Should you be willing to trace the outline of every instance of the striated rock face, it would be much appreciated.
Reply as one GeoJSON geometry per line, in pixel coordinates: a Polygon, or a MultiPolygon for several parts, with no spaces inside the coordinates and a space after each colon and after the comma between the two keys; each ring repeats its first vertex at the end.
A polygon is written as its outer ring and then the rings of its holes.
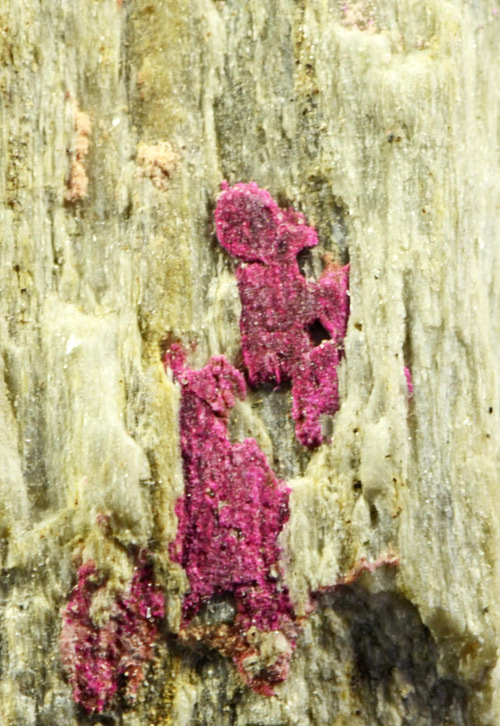
{"type": "Polygon", "coordinates": [[[362,2],[195,0],[190,3],[102,0],[7,0],[0,9],[0,568],[0,723],[9,726],[162,725],[312,726],[394,724],[489,726],[500,722],[499,645],[499,242],[498,238],[499,14],[493,1],[362,2]],[[223,355],[235,385],[246,374],[246,397],[236,398],[218,421],[225,461],[238,451],[255,456],[255,478],[240,475],[234,488],[218,476],[200,511],[203,522],[215,521],[210,501],[229,502],[232,522],[245,495],[280,516],[240,517],[244,531],[253,533],[239,565],[233,540],[200,540],[219,565],[205,559],[199,582],[192,574],[203,553],[194,547],[181,413],[187,385],[163,369],[163,354],[180,340],[187,352],[186,375],[209,371],[223,355]],[[224,178],[228,197],[248,189],[267,211],[270,249],[277,238],[276,216],[284,213],[291,254],[286,260],[242,258],[230,239],[224,250],[214,216],[224,178]],[[269,340],[257,332],[249,349],[252,307],[274,279],[283,296],[272,310],[301,323],[284,335],[294,375],[251,354],[269,340]],[[240,592],[223,578],[249,581],[251,567],[273,615],[301,627],[272,629],[261,606],[246,609],[240,592]],[[129,600],[141,571],[136,553],[145,553],[156,610],[151,619],[129,600]],[[315,313],[345,289],[349,264],[349,318],[346,330],[315,313]],[[303,300],[296,317],[291,293],[303,300]]]}

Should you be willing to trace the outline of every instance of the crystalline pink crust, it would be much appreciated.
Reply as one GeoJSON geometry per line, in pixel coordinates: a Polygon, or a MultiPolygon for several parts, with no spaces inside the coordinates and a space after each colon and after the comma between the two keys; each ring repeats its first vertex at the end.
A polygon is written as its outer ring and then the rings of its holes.
{"type": "Polygon", "coordinates": [[[252,182],[229,187],[225,182],[215,212],[216,231],[220,244],[241,262],[236,269],[242,312],[240,322],[241,344],[244,361],[251,385],[291,383],[293,403],[292,414],[295,421],[297,438],[304,446],[315,447],[322,443],[321,416],[334,414],[338,409],[337,367],[348,320],[348,266],[328,265],[319,281],[308,281],[301,273],[297,260],[298,252],[319,244],[315,230],[307,225],[303,215],[291,209],[280,209],[269,193],[252,182]]]}
{"type": "MultiPolygon", "coordinates": [[[[275,476],[253,438],[233,444],[228,437],[228,417],[236,398],[245,398],[246,390],[244,376],[223,357],[213,357],[201,371],[187,368],[181,346],[172,345],[164,361],[181,385],[180,432],[186,495],[177,501],[178,533],[170,551],[171,558],[183,566],[191,587],[183,602],[182,638],[205,641],[231,657],[246,683],[263,695],[273,694],[273,684],[286,679],[298,626],[286,588],[280,582],[278,537],[288,518],[289,488],[275,476]],[[217,595],[230,595],[236,606],[235,623],[212,626],[194,624],[193,619],[204,605],[217,595]],[[262,668],[262,654],[255,642],[278,630],[281,644],[262,668]]],[[[296,261],[300,251],[318,244],[316,230],[306,225],[303,215],[291,209],[282,211],[267,192],[252,183],[224,187],[214,215],[219,241],[233,255],[244,262],[236,270],[242,307],[240,326],[243,357],[251,385],[291,382],[296,435],[305,446],[316,446],[322,442],[321,415],[333,415],[338,408],[337,368],[348,317],[348,268],[329,264],[318,283],[305,280],[296,261]]]]}
{"type": "Polygon", "coordinates": [[[293,611],[287,590],[280,583],[278,536],[289,516],[288,507],[289,489],[271,470],[265,456],[253,438],[232,444],[228,436],[228,416],[236,397],[243,399],[245,395],[244,377],[222,356],[212,358],[202,370],[192,370],[185,365],[182,349],[176,344],[168,351],[165,361],[181,385],[180,431],[186,495],[177,501],[175,510],[179,520],[177,537],[170,551],[172,559],[182,565],[189,579],[190,589],[183,603],[183,627],[187,627],[200,608],[215,595],[231,595],[236,605],[235,630],[243,634],[252,626],[263,632],[281,630],[293,621],[293,611]]]}
{"type": "Polygon", "coordinates": [[[95,625],[90,614],[94,599],[106,584],[93,561],[88,561],[78,569],[78,581],[63,612],[63,626],[60,640],[62,661],[68,674],[75,701],[91,712],[107,710],[112,704],[119,688],[124,684],[126,696],[133,700],[144,675],[144,666],[151,657],[154,644],[158,636],[158,622],[164,615],[164,597],[153,581],[152,567],[144,561],[139,561],[128,591],[117,596],[110,609],[107,621],[101,626],[95,625]]]}
{"type": "MultiPolygon", "coordinates": [[[[259,694],[272,696],[275,684],[285,681],[302,620],[296,617],[281,574],[278,538],[289,517],[289,487],[275,475],[254,439],[234,443],[229,440],[228,417],[237,399],[246,398],[245,377],[222,356],[212,357],[200,371],[188,368],[182,346],[175,344],[166,352],[165,363],[181,386],[180,437],[184,474],[185,494],[177,501],[178,533],[170,548],[171,559],[184,567],[190,585],[183,602],[179,641],[193,644],[201,640],[232,660],[244,681],[259,694]],[[200,615],[203,608],[216,596],[228,597],[237,610],[233,622],[211,622],[200,615]]],[[[316,232],[297,211],[280,209],[268,192],[253,184],[224,185],[215,213],[217,235],[223,247],[241,261],[235,270],[243,309],[240,324],[243,357],[251,385],[290,383],[297,439],[310,448],[322,443],[321,416],[334,414],[338,408],[337,370],[349,315],[348,266],[327,265],[319,281],[308,280],[301,274],[297,259],[299,251],[318,245],[316,232]]],[[[111,709],[121,687],[129,698],[134,698],[159,633],[158,624],[164,613],[164,597],[154,583],[151,566],[140,556],[129,590],[116,596],[104,624],[98,626],[92,619],[94,599],[107,585],[93,562],[84,563],[78,571],[78,581],[63,612],[61,654],[77,702],[90,712],[111,709]]],[[[370,564],[363,560],[345,576],[310,596],[310,613],[314,610],[319,594],[353,582],[364,572],[399,563],[395,555],[387,554],[370,564]]],[[[410,397],[413,389],[409,369],[404,368],[410,397]]]]}
{"type": "Polygon", "coordinates": [[[184,468],[185,496],[177,501],[176,512],[179,519],[178,534],[171,553],[172,559],[182,564],[189,578],[191,589],[184,602],[184,619],[187,623],[214,594],[228,593],[234,594],[239,622],[244,628],[253,625],[262,630],[279,630],[283,618],[291,616],[291,605],[286,591],[278,585],[279,548],[276,540],[288,517],[289,488],[275,476],[254,439],[248,439],[234,444],[228,438],[227,419],[236,397],[245,398],[245,385],[243,377],[223,356],[212,358],[202,370],[192,370],[184,366],[179,347],[173,345],[166,357],[182,387],[180,418],[181,446],[184,468]]]}

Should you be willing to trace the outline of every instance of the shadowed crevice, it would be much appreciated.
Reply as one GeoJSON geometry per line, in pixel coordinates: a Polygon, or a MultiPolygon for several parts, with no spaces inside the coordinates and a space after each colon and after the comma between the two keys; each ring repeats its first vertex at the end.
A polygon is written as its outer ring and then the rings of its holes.
{"type": "Polygon", "coordinates": [[[406,598],[391,592],[367,593],[356,587],[345,587],[328,598],[334,611],[343,619],[350,631],[356,671],[356,679],[366,689],[374,723],[384,723],[384,715],[393,707],[402,717],[401,723],[405,726],[472,726],[467,714],[467,689],[459,678],[439,676],[437,665],[439,660],[438,648],[429,630],[423,623],[416,607],[406,598]]]}

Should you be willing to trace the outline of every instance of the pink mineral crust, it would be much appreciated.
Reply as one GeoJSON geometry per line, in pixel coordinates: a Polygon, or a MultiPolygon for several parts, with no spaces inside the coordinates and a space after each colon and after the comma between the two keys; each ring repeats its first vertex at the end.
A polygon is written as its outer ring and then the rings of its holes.
{"type": "Polygon", "coordinates": [[[164,597],[153,581],[152,567],[142,560],[138,563],[129,590],[116,597],[110,609],[108,618],[104,624],[99,626],[92,621],[91,612],[93,600],[106,584],[93,561],[88,561],[78,569],[78,581],[63,612],[63,625],[60,644],[62,660],[72,687],[74,700],[90,712],[101,712],[110,708],[120,686],[125,685],[125,695],[133,699],[143,678],[144,666],[151,657],[154,644],[158,636],[158,623],[164,614],[164,597]]]}
{"type": "Polygon", "coordinates": [[[322,439],[321,422],[320,418],[321,414],[333,414],[338,408],[338,391],[336,369],[339,359],[339,353],[337,347],[331,344],[324,344],[312,349],[303,357],[301,366],[296,373],[292,390],[293,403],[292,408],[292,415],[296,423],[296,436],[303,445],[311,447],[318,445],[322,439]]]}
{"type": "MultiPolygon", "coordinates": [[[[252,438],[233,444],[228,437],[228,416],[236,397],[243,399],[246,393],[244,377],[222,356],[212,358],[202,370],[192,370],[185,365],[182,349],[174,344],[167,353],[165,361],[181,385],[180,432],[186,495],[177,501],[175,510],[179,521],[177,537],[171,548],[171,558],[182,565],[188,576],[190,587],[183,604],[183,628],[188,628],[191,621],[203,605],[216,595],[230,595],[236,603],[236,619],[230,635],[223,639],[225,643],[234,642],[230,654],[241,672],[241,664],[252,650],[245,638],[250,627],[260,632],[289,631],[293,618],[293,610],[286,588],[280,584],[278,536],[288,518],[289,488],[274,475],[263,453],[252,438]]],[[[286,663],[280,663],[279,672],[268,676],[272,683],[285,679],[293,643],[286,663]]],[[[263,693],[266,689],[265,678],[248,676],[245,681],[263,693]]]]}
{"type": "Polygon", "coordinates": [[[230,187],[224,182],[215,213],[217,236],[222,246],[241,262],[236,270],[242,309],[240,324],[243,357],[251,385],[291,383],[293,403],[292,415],[296,423],[296,434],[301,443],[309,447],[317,446],[322,442],[321,415],[334,415],[338,408],[337,367],[348,320],[348,266],[328,265],[319,281],[308,281],[301,273],[297,260],[299,251],[318,245],[317,231],[307,225],[304,215],[291,209],[280,209],[269,193],[253,182],[230,187]]]}

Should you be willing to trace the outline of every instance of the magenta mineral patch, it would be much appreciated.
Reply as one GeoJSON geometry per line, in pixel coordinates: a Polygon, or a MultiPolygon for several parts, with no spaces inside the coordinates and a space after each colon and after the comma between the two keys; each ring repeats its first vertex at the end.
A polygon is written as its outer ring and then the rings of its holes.
{"type": "Polygon", "coordinates": [[[133,699],[144,676],[144,668],[152,655],[154,644],[158,636],[158,623],[164,615],[164,597],[154,582],[151,564],[139,559],[129,588],[116,596],[103,623],[97,624],[92,617],[92,605],[105,586],[107,580],[98,570],[93,561],[87,561],[78,569],[78,581],[63,612],[63,624],[61,636],[61,657],[72,687],[74,700],[90,712],[101,712],[110,708],[120,688],[129,699],[133,699]]]}
{"type": "MultiPolygon", "coordinates": [[[[242,307],[240,326],[244,372],[237,369],[223,356],[214,356],[200,370],[189,367],[182,345],[173,344],[166,353],[165,362],[182,389],[179,422],[185,491],[174,507],[179,522],[176,538],[170,547],[170,558],[183,567],[190,585],[183,601],[179,641],[196,644],[201,641],[232,659],[244,682],[260,694],[273,695],[275,684],[285,680],[300,627],[283,578],[279,537],[289,517],[289,486],[275,474],[255,440],[231,441],[228,425],[229,415],[237,400],[246,398],[245,373],[250,386],[290,385],[296,436],[303,445],[312,449],[325,441],[321,417],[334,415],[339,406],[337,368],[342,355],[349,310],[348,267],[328,263],[318,281],[305,278],[298,264],[298,253],[318,245],[317,234],[299,211],[280,208],[270,194],[253,183],[224,184],[214,215],[219,243],[237,260],[236,275],[242,307]],[[230,620],[212,622],[203,619],[203,613],[218,599],[229,603],[230,620]]],[[[78,569],[78,579],[63,613],[61,652],[75,701],[92,713],[113,709],[120,691],[130,699],[134,699],[159,634],[159,624],[164,615],[164,596],[154,581],[152,566],[143,553],[136,558],[134,576],[128,587],[116,595],[102,621],[94,621],[93,606],[105,592],[106,580],[91,560],[78,569]]]]}
{"type": "Polygon", "coordinates": [[[240,262],[235,268],[242,308],[240,323],[242,354],[251,385],[290,383],[292,389],[293,407],[292,414],[295,421],[297,438],[306,447],[315,447],[322,443],[321,416],[335,414],[339,407],[337,371],[346,329],[349,309],[348,286],[348,266],[327,265],[319,281],[308,280],[302,275],[297,259],[298,252],[319,244],[316,231],[306,224],[305,216],[292,209],[281,209],[268,192],[251,183],[238,183],[231,188],[225,183],[215,210],[216,231],[220,244],[240,262]]]}
{"type": "MultiPolygon", "coordinates": [[[[178,500],[175,510],[179,521],[177,537],[171,549],[171,558],[182,565],[189,579],[190,589],[183,602],[183,627],[187,627],[203,605],[216,595],[229,595],[234,599],[236,610],[234,631],[244,633],[252,628],[262,633],[286,629],[293,620],[293,612],[287,589],[283,586],[280,575],[278,536],[288,518],[289,487],[276,477],[254,439],[233,443],[228,436],[228,417],[237,397],[243,399],[246,393],[243,375],[222,356],[214,357],[199,371],[186,366],[181,346],[173,345],[168,352],[165,361],[181,385],[180,432],[186,494],[178,500]]],[[[240,642],[238,653],[239,658],[244,647],[240,642]]]]}

